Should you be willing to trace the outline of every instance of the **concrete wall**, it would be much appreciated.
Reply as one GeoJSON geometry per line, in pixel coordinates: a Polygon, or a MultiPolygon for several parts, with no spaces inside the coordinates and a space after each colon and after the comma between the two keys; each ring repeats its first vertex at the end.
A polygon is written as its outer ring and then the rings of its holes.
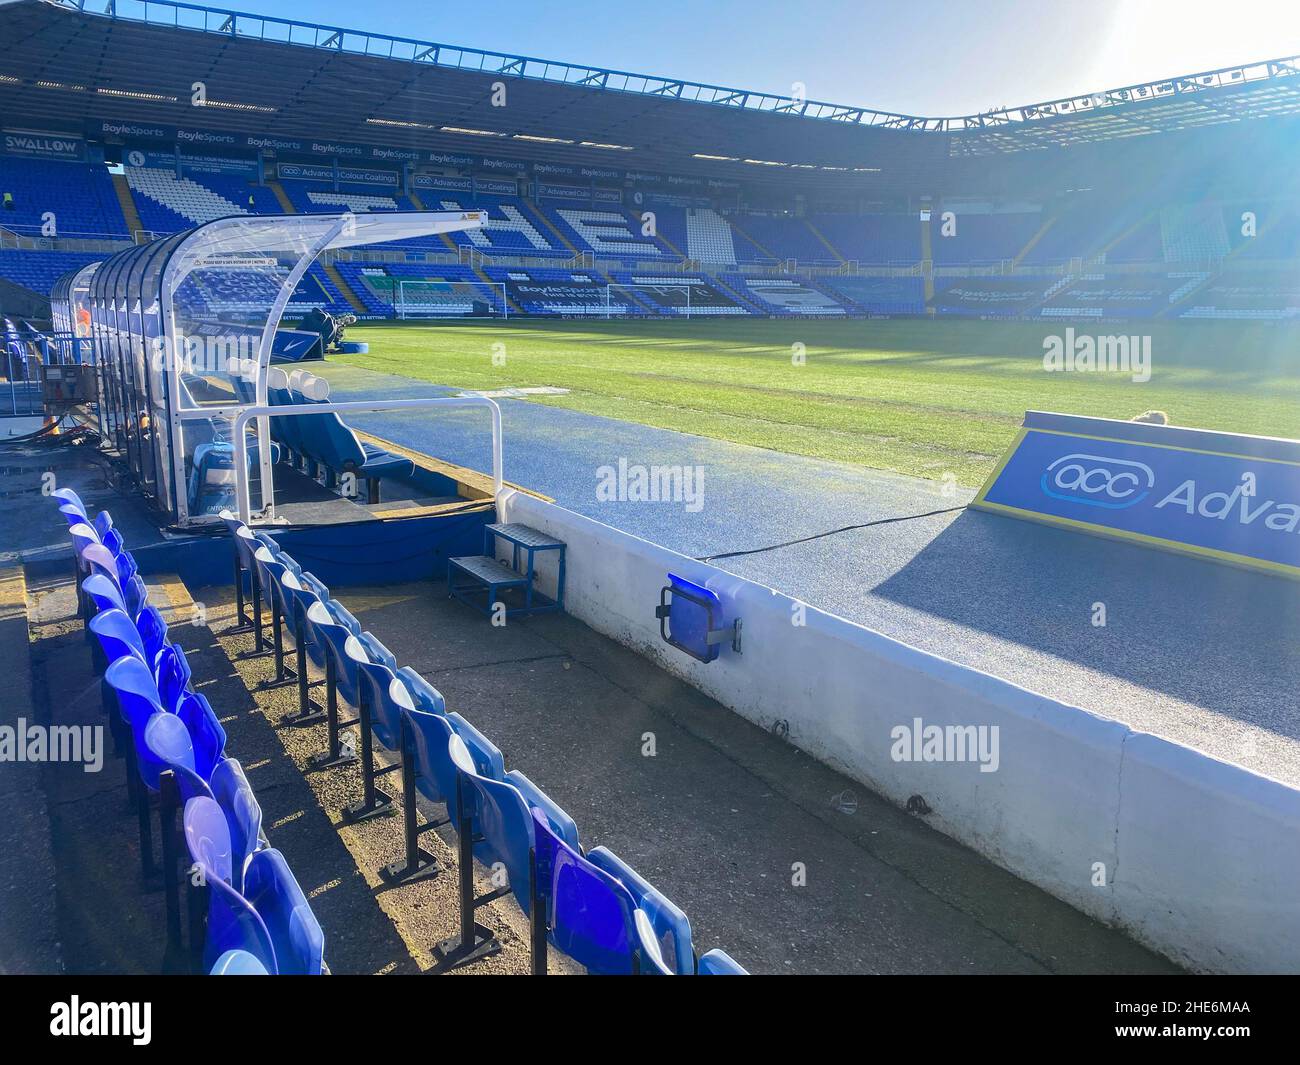
{"type": "MultiPolygon", "coordinates": [[[[926,653],[707,565],[522,493],[507,493],[502,502],[504,520],[525,522],[568,543],[566,607],[577,619],[642,653],[763,728],[787,730],[790,742],[901,805],[919,794],[930,808],[927,821],[1016,874],[1099,919],[1125,928],[1145,944],[1194,969],[1221,972],[1300,972],[1300,790],[926,653]],[[669,570],[713,589],[743,622],[742,651],[703,665],[662,642],[654,610],[669,570]],[[920,718],[926,726],[998,726],[997,771],[983,772],[977,762],[906,762],[891,758],[892,730],[920,718]]],[[[544,591],[553,588],[554,566],[539,554],[544,591]]]]}

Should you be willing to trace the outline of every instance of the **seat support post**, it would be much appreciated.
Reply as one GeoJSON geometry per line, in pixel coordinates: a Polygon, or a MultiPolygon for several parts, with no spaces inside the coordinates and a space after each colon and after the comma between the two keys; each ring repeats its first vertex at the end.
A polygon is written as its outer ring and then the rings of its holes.
{"type": "Polygon", "coordinates": [[[285,659],[282,617],[279,597],[273,594],[271,598],[272,617],[272,643],[275,666],[275,676],[272,680],[264,682],[260,685],[262,690],[283,686],[297,679],[297,673],[285,665],[285,659]]]}
{"type": "Polygon", "coordinates": [[[188,965],[191,973],[198,974],[202,971],[202,961],[207,931],[207,918],[209,899],[209,890],[206,884],[195,884],[191,876],[187,879],[188,945],[188,965]]]}
{"type": "Polygon", "coordinates": [[[337,679],[337,667],[333,654],[328,654],[326,666],[326,716],[328,724],[328,750],[310,757],[308,764],[311,769],[324,769],[352,763],[357,759],[354,750],[343,751],[340,741],[340,726],[338,708],[337,679]]]}
{"type": "Polygon", "coordinates": [[[391,797],[376,787],[370,701],[365,685],[361,689],[359,701],[359,722],[363,784],[363,799],[345,808],[343,812],[346,820],[357,821],[394,812],[391,797]]]}
{"type": "Polygon", "coordinates": [[[162,878],[166,917],[166,943],[163,962],[163,973],[182,973],[185,968],[185,955],[181,925],[178,868],[177,813],[179,805],[179,794],[174,773],[169,770],[160,775],[159,817],[162,859],[162,878]]]}
{"type": "Polygon", "coordinates": [[[475,921],[476,900],[474,896],[472,819],[467,812],[466,790],[463,775],[458,772],[456,785],[457,797],[458,869],[460,916],[460,930],[458,936],[440,942],[433,952],[444,968],[462,965],[499,952],[502,946],[489,929],[475,921]]]}
{"type": "Polygon", "coordinates": [[[530,958],[532,975],[547,975],[548,944],[547,937],[546,900],[540,888],[535,849],[530,848],[529,858],[530,928],[530,958]]]}
{"type": "MultiPolygon", "coordinates": [[[[232,633],[248,631],[252,628],[252,623],[245,610],[244,581],[244,571],[238,546],[236,546],[234,554],[233,574],[236,598],[237,613],[235,625],[228,631],[232,633]]],[[[250,584],[255,585],[256,579],[254,574],[250,584]]]]}
{"type": "Polygon", "coordinates": [[[308,691],[309,683],[305,631],[305,621],[300,611],[296,611],[294,636],[296,653],[296,672],[298,684],[298,712],[286,716],[286,722],[295,726],[305,726],[317,723],[326,718],[326,712],[310,698],[308,691]]]}
{"type": "Polygon", "coordinates": [[[405,857],[404,863],[391,863],[380,871],[381,878],[391,883],[435,876],[441,871],[441,866],[435,857],[419,846],[419,836],[424,832],[449,824],[449,819],[439,819],[420,826],[418,816],[415,760],[409,733],[410,726],[403,714],[401,729],[402,792],[405,857]]]}
{"type": "Polygon", "coordinates": [[[260,580],[255,572],[250,582],[253,602],[255,639],[255,653],[261,654],[265,649],[265,643],[263,633],[260,586],[260,580]]]}

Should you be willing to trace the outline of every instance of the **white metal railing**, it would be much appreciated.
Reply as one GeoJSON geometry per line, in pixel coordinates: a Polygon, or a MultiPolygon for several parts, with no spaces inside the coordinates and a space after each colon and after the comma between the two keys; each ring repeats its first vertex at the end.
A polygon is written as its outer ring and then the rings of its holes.
{"type": "MultiPolygon", "coordinates": [[[[288,415],[307,416],[331,413],[365,413],[426,408],[438,406],[486,406],[490,409],[492,425],[493,502],[499,499],[503,486],[503,449],[501,413],[498,404],[486,396],[468,395],[410,399],[255,406],[240,408],[233,427],[235,458],[236,493],[240,519],[246,524],[251,522],[250,483],[247,466],[248,457],[247,428],[252,418],[270,418],[288,415]]],[[[261,487],[263,511],[267,516],[274,517],[274,485],[264,478],[261,487]]]]}

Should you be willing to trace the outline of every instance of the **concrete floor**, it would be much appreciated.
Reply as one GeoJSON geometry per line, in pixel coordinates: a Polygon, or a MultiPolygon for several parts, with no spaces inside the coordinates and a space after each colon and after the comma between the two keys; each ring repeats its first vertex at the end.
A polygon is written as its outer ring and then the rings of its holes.
{"type": "MultiPolygon", "coordinates": [[[[629,652],[565,616],[536,618],[497,628],[461,604],[447,600],[442,585],[422,583],[338,591],[344,604],[407,665],[412,665],[444,693],[449,708],[463,714],[503,749],[508,768],[523,770],[577,820],[585,846],[606,845],[630,863],[690,914],[698,952],[720,945],[756,973],[1167,972],[1169,964],[994,866],[738,717],[629,652]],[[806,885],[794,885],[796,866],[806,870],[806,885]],[[642,753],[652,737],[656,754],[642,753]]],[[[370,870],[400,856],[400,822],[383,819],[338,832],[419,966],[428,966],[430,946],[456,927],[451,873],[427,883],[381,891],[370,870]]],[[[476,971],[521,971],[526,963],[522,917],[507,899],[481,910],[480,916],[506,943],[502,954],[476,971]]],[[[360,795],[359,773],[350,768],[305,776],[318,803],[337,830],[337,810],[360,795]]],[[[325,746],[324,725],[276,731],[284,750],[296,766],[325,746]]],[[[257,708],[273,726],[293,703],[293,688],[256,696],[257,708]]],[[[197,591],[218,634],[228,608],[218,588],[197,591]]],[[[269,674],[269,662],[256,659],[236,666],[244,681],[269,674]]],[[[444,839],[434,852],[451,871],[456,857],[444,839]]],[[[237,654],[252,638],[219,638],[224,649],[237,654]]]]}

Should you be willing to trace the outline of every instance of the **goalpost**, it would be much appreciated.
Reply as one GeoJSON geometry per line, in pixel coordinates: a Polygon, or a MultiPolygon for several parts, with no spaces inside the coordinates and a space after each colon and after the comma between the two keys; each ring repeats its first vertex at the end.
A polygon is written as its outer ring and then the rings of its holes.
{"type": "MultiPolygon", "coordinates": [[[[614,316],[613,305],[613,293],[618,292],[633,292],[639,289],[652,289],[660,291],[673,291],[685,293],[684,316],[689,319],[692,315],[691,296],[691,285],[625,284],[615,284],[611,283],[606,285],[605,318],[610,318],[614,316]]],[[[640,309],[639,305],[632,303],[633,308],[640,309]]],[[[652,306],[658,306],[651,301],[652,306]]]]}
{"type": "MultiPolygon", "coordinates": [[[[449,282],[414,279],[397,279],[392,300],[397,319],[465,318],[484,317],[474,313],[475,298],[472,292],[460,293],[449,290],[449,282]]],[[[485,282],[456,282],[467,287],[473,284],[488,288],[500,301],[499,307],[488,304],[487,317],[509,317],[509,303],[505,284],[485,282]]]]}

